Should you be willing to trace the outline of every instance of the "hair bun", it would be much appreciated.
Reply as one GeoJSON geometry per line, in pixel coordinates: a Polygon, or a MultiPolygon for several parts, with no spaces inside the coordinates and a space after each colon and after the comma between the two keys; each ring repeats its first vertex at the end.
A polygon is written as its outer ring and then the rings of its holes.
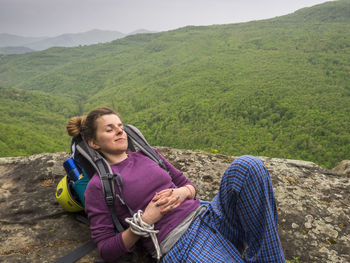
{"type": "Polygon", "coordinates": [[[67,130],[68,135],[72,137],[76,137],[82,130],[84,122],[85,122],[86,116],[77,116],[73,117],[68,120],[66,128],[67,130]]]}

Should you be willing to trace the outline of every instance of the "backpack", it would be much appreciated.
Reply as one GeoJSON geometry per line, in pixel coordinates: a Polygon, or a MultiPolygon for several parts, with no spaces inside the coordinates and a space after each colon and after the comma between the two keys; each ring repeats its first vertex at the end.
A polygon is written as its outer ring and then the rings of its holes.
{"type": "MultiPolygon", "coordinates": [[[[116,215],[114,204],[115,198],[118,198],[121,203],[127,207],[132,217],[134,213],[129,207],[120,195],[116,194],[114,183],[115,182],[121,193],[122,186],[119,179],[120,174],[114,174],[108,163],[99,152],[91,148],[83,138],[79,135],[72,139],[71,148],[72,157],[67,159],[64,163],[64,167],[67,173],[61,180],[58,185],[56,191],[56,198],[60,205],[68,212],[79,212],[84,210],[85,201],[84,198],[84,193],[87,185],[92,176],[97,172],[100,178],[106,203],[109,209],[112,219],[117,234],[124,230],[116,215]]],[[[138,149],[164,169],[171,175],[163,161],[155,151],[151,147],[140,131],[135,127],[131,125],[125,125],[123,130],[127,133],[128,143],[128,151],[134,152],[138,149]]],[[[86,243],[72,252],[61,258],[55,261],[55,263],[65,262],[74,262],[79,259],[97,246],[91,240],[86,243]]],[[[82,222],[89,224],[87,218],[78,214],[77,219],[82,222]]]]}

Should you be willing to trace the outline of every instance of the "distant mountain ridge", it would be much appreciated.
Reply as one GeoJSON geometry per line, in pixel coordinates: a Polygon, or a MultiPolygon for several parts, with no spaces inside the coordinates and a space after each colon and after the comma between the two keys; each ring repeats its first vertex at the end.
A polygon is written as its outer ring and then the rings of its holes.
{"type": "Polygon", "coordinates": [[[13,47],[11,46],[7,47],[0,47],[0,54],[23,54],[33,52],[35,52],[35,50],[26,47],[20,46],[15,46],[13,47]]]}
{"type": "Polygon", "coordinates": [[[48,37],[27,37],[21,36],[5,33],[0,33],[0,47],[12,47],[16,46],[16,47],[20,46],[24,46],[30,43],[40,41],[48,37]]]}
{"type": "Polygon", "coordinates": [[[153,31],[149,31],[145,29],[140,29],[127,34],[117,31],[110,31],[94,29],[89,31],[80,33],[70,33],[64,34],[54,37],[26,37],[20,36],[4,33],[0,33],[0,54],[18,54],[36,51],[39,51],[47,49],[51,47],[73,47],[83,45],[89,45],[109,42],[130,35],[138,34],[143,33],[153,33],[153,31]]]}

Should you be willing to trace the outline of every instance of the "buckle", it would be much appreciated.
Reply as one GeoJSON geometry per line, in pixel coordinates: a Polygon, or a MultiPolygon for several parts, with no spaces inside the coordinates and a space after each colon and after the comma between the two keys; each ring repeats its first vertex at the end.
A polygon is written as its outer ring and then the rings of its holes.
{"type": "Polygon", "coordinates": [[[106,199],[105,197],[107,205],[113,205],[113,198],[114,200],[113,196],[106,196],[106,199]]]}

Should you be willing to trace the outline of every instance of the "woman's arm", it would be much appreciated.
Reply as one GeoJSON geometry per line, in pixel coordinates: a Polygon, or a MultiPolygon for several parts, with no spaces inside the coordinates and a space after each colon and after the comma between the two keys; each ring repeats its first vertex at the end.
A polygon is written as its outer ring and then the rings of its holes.
{"type": "MultiPolygon", "coordinates": [[[[128,228],[121,233],[116,234],[115,231],[111,215],[104,199],[101,185],[98,177],[91,179],[85,192],[85,210],[90,221],[90,227],[92,231],[92,237],[97,245],[102,258],[107,261],[114,261],[124,254],[132,251],[135,244],[140,238],[139,236],[135,234],[128,228]]],[[[142,220],[151,225],[159,221],[164,216],[161,212],[161,207],[151,200],[143,212],[142,220]]]]}
{"type": "Polygon", "coordinates": [[[185,186],[178,188],[171,189],[167,189],[163,190],[155,195],[155,196],[152,200],[155,204],[161,208],[161,212],[163,215],[173,210],[179,206],[187,199],[193,199],[195,188],[191,185],[185,185],[185,186]]]}
{"type": "Polygon", "coordinates": [[[135,234],[129,228],[122,232],[122,239],[124,244],[127,249],[131,249],[136,243],[140,238],[141,237],[135,234]]]}
{"type": "Polygon", "coordinates": [[[99,178],[94,176],[90,181],[85,192],[85,211],[88,216],[90,223],[91,234],[92,238],[97,245],[101,256],[106,261],[114,261],[125,253],[132,252],[132,248],[139,238],[139,237],[135,235],[128,229],[121,233],[115,233],[115,230],[111,215],[104,198],[101,184],[99,178]]]}

